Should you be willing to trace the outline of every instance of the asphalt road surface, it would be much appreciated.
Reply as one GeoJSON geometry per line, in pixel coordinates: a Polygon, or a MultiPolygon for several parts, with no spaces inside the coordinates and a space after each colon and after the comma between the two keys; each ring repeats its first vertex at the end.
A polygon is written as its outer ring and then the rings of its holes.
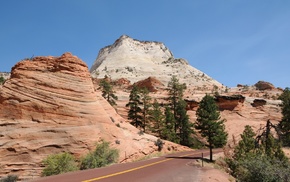
{"type": "MultiPolygon", "coordinates": [[[[205,149],[203,150],[199,150],[187,152],[183,152],[164,156],[143,161],[121,164],[117,164],[106,167],[87,170],[68,173],[65,174],[36,179],[32,182],[95,182],[93,181],[102,182],[199,182],[200,180],[202,168],[199,166],[192,165],[196,159],[201,158],[202,154],[205,156],[209,155],[209,149],[205,149]]],[[[217,149],[213,152],[216,153],[221,152],[221,149],[217,149]]]]}

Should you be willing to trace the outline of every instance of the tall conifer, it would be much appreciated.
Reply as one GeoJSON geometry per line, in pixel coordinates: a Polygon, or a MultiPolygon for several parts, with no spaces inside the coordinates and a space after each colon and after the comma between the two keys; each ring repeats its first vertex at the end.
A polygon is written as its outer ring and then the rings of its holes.
{"type": "Polygon", "coordinates": [[[212,161],[212,149],[217,147],[221,147],[225,145],[227,141],[227,134],[225,131],[224,120],[220,120],[220,114],[218,110],[218,108],[213,97],[209,95],[206,95],[202,100],[199,105],[199,107],[196,113],[197,117],[197,121],[196,122],[195,127],[201,134],[201,136],[206,138],[207,140],[210,151],[210,161],[212,161]]]}

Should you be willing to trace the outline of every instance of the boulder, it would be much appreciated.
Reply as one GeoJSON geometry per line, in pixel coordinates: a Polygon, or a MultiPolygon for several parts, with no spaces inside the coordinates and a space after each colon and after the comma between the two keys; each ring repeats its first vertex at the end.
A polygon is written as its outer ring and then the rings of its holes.
{"type": "Polygon", "coordinates": [[[263,81],[261,81],[257,82],[254,86],[255,86],[257,90],[271,90],[275,89],[275,86],[271,83],[263,81]]]}

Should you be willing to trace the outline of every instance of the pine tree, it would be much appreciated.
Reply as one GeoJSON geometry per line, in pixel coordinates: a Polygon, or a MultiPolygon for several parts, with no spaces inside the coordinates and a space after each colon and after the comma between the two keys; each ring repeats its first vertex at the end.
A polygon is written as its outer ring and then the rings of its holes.
{"type": "Polygon", "coordinates": [[[176,133],[179,126],[180,123],[179,122],[177,119],[177,105],[179,101],[180,100],[182,99],[184,91],[186,88],[186,84],[181,84],[180,85],[179,80],[176,76],[172,76],[172,77],[168,84],[168,88],[167,89],[169,93],[168,94],[169,96],[167,100],[169,101],[169,104],[173,112],[174,117],[176,122],[174,126],[174,130],[176,133]]]}
{"type": "Polygon", "coordinates": [[[189,122],[189,116],[187,115],[186,106],[187,103],[183,100],[179,100],[178,104],[177,102],[176,119],[179,121],[180,125],[179,132],[180,144],[191,147],[193,144],[193,139],[192,135],[194,134],[193,128],[193,124],[189,122]]]}
{"type": "Polygon", "coordinates": [[[155,99],[152,105],[152,110],[151,108],[149,112],[149,116],[150,124],[151,124],[150,129],[152,133],[157,134],[157,136],[162,138],[162,134],[161,132],[163,127],[165,127],[164,120],[164,116],[159,103],[158,103],[156,99],[155,99]]]}
{"type": "Polygon", "coordinates": [[[282,100],[281,109],[282,107],[282,115],[283,115],[282,119],[279,123],[279,126],[281,130],[282,134],[281,139],[282,137],[283,144],[287,146],[290,146],[290,89],[287,87],[280,96],[279,99],[282,100]]]}
{"type": "Polygon", "coordinates": [[[139,127],[143,128],[142,117],[142,110],[140,106],[142,103],[140,99],[141,99],[140,97],[139,90],[137,86],[133,86],[133,87],[130,93],[129,97],[129,101],[126,105],[126,107],[129,107],[128,118],[128,119],[132,120],[131,123],[133,125],[137,128],[139,127]]]}
{"type": "Polygon", "coordinates": [[[240,181],[289,181],[289,163],[288,159],[285,155],[279,142],[273,136],[270,132],[270,121],[267,121],[267,124],[262,134],[255,137],[256,135],[250,126],[246,126],[244,131],[238,144],[235,148],[233,158],[227,158],[226,161],[229,166],[231,170],[232,175],[236,177],[240,181]]]}
{"type": "Polygon", "coordinates": [[[176,143],[179,143],[176,133],[174,130],[175,123],[175,119],[173,114],[171,110],[167,105],[165,108],[165,128],[164,126],[161,132],[162,134],[162,139],[168,140],[176,143]]]}
{"type": "Polygon", "coordinates": [[[107,77],[104,78],[106,79],[101,80],[100,84],[100,88],[102,91],[102,95],[112,106],[116,105],[116,102],[114,101],[118,100],[118,98],[114,93],[116,92],[113,89],[113,88],[112,84],[108,81],[107,82],[107,77]]]}
{"type": "Polygon", "coordinates": [[[143,125],[142,123],[143,127],[143,132],[146,132],[146,128],[148,125],[149,111],[151,107],[152,104],[151,103],[152,98],[150,97],[149,92],[147,88],[144,88],[140,89],[140,96],[142,104],[142,117],[143,125]]]}
{"type": "Polygon", "coordinates": [[[225,131],[224,120],[220,120],[220,114],[218,110],[218,108],[213,97],[209,95],[206,95],[202,100],[199,105],[199,107],[196,113],[197,117],[197,121],[196,122],[195,127],[201,134],[201,136],[206,138],[207,140],[210,151],[210,161],[212,161],[212,149],[217,147],[221,147],[225,145],[227,141],[227,134],[225,131]]]}
{"type": "Polygon", "coordinates": [[[256,147],[255,146],[255,133],[251,127],[252,126],[246,125],[244,130],[242,134],[241,135],[241,139],[238,144],[235,148],[234,154],[235,152],[234,158],[238,160],[244,157],[249,153],[254,151],[256,147]]]}

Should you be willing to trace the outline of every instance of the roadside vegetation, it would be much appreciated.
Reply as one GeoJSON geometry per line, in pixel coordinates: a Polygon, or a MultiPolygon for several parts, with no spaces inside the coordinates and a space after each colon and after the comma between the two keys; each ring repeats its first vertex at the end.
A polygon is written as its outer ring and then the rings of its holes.
{"type": "Polygon", "coordinates": [[[0,179],[0,182],[16,182],[18,180],[18,176],[16,175],[9,175],[0,179]]]}
{"type": "Polygon", "coordinates": [[[255,133],[251,127],[252,126],[247,125],[241,135],[241,139],[235,147],[232,155],[227,155],[225,159],[226,164],[226,168],[230,169],[230,173],[239,181],[248,182],[286,182],[290,181],[290,164],[289,160],[286,156],[282,149],[283,146],[290,147],[290,91],[287,87],[279,98],[282,102],[281,108],[282,110],[282,120],[277,124],[272,124],[270,120],[268,120],[266,125],[259,133],[255,133]],[[275,131],[277,133],[274,133],[277,137],[274,137],[273,132],[275,131]]]}
{"type": "Polygon", "coordinates": [[[43,161],[43,165],[44,163],[45,167],[42,172],[42,176],[48,176],[60,174],[72,171],[89,169],[101,167],[109,165],[118,161],[119,155],[119,150],[110,148],[109,143],[105,141],[102,141],[101,143],[96,146],[96,149],[85,156],[79,161],[76,160],[72,155],[68,153],[64,153],[54,154],[49,156],[44,160],[43,161]]]}

